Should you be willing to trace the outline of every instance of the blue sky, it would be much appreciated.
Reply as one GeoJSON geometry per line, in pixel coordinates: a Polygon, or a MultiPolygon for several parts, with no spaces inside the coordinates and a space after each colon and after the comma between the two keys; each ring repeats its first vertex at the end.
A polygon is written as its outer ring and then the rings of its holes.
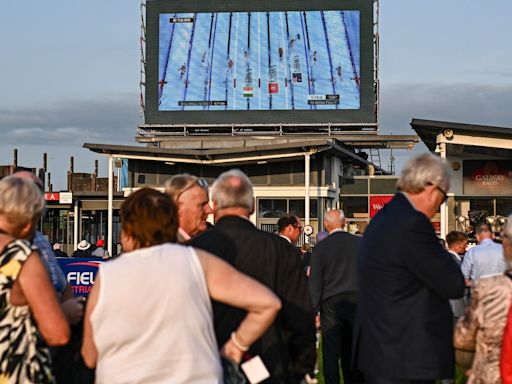
{"type": "MultiPolygon", "coordinates": [[[[70,155],[75,155],[75,171],[92,173],[95,159],[100,159],[100,174],[106,175],[106,160],[82,148],[83,142],[123,144],[133,144],[139,119],[139,49],[140,15],[139,2],[134,0],[82,1],[13,1],[0,15],[0,32],[2,47],[0,66],[0,164],[12,163],[13,148],[18,148],[19,165],[41,167],[44,152],[48,153],[54,189],[63,189],[70,155]]],[[[510,49],[508,19],[512,11],[512,2],[503,0],[477,2],[457,0],[380,0],[380,24],[381,134],[414,134],[409,125],[412,117],[512,127],[512,53],[510,49]]],[[[399,150],[395,155],[401,163],[413,153],[399,150]]],[[[387,167],[388,155],[382,152],[383,167],[387,167]]],[[[425,147],[419,144],[414,152],[426,151],[425,147]]]]}

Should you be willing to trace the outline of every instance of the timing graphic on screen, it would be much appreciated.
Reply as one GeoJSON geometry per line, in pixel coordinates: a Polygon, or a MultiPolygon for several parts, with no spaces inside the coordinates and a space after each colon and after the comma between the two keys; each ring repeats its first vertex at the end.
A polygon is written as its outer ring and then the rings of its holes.
{"type": "Polygon", "coordinates": [[[158,111],[308,110],[360,109],[360,22],[359,11],[289,11],[282,12],[171,13],[160,14],[159,27],[159,62],[158,111]]]}

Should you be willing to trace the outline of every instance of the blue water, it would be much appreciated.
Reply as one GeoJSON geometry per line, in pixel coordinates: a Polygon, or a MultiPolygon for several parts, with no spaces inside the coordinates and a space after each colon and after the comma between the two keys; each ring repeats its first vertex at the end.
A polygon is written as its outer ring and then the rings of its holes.
{"type": "Polygon", "coordinates": [[[317,11],[299,12],[288,12],[261,12],[205,13],[195,14],[191,13],[165,14],[160,15],[159,68],[159,111],[200,110],[308,110],[359,109],[360,97],[358,84],[360,63],[359,11],[317,11]],[[321,98],[327,95],[339,95],[340,104],[320,105],[307,104],[312,95],[321,98]],[[170,17],[193,18],[193,22],[169,23],[170,17]],[[180,102],[191,102],[199,105],[180,105],[180,102]],[[268,91],[271,82],[273,92],[268,91]],[[226,105],[211,105],[215,102],[226,105]]]}

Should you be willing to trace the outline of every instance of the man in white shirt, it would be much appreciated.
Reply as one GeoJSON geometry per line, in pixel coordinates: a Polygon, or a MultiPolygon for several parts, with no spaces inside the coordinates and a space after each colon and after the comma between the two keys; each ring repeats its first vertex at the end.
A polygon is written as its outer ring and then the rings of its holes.
{"type": "Polygon", "coordinates": [[[480,223],[476,229],[476,237],[479,244],[471,248],[467,251],[461,266],[461,270],[468,286],[472,285],[478,278],[485,276],[497,274],[502,274],[506,268],[506,263],[503,254],[503,250],[501,245],[494,242],[494,234],[489,224],[485,223],[480,223]]]}
{"type": "Polygon", "coordinates": [[[278,227],[278,232],[279,236],[285,239],[294,246],[297,243],[301,235],[302,231],[302,225],[300,219],[296,215],[290,214],[286,214],[280,218],[277,223],[278,227]]]}
{"type": "Polygon", "coordinates": [[[212,212],[209,201],[208,188],[208,184],[206,180],[189,174],[179,174],[174,176],[165,183],[165,191],[173,200],[176,204],[178,208],[179,225],[178,232],[178,242],[182,243],[201,233],[205,232],[208,228],[207,219],[212,212]]]}

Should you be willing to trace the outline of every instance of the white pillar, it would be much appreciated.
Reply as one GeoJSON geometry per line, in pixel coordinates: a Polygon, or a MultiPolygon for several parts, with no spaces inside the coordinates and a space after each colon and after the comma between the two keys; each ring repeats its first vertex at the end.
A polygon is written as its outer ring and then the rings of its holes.
{"type": "MultiPolygon", "coordinates": [[[[305,221],[305,225],[309,225],[310,223],[310,154],[308,153],[306,154],[305,155],[305,215],[304,219],[305,221]]],[[[309,242],[309,236],[305,236],[305,242],[309,242]]]]}
{"type": "Polygon", "coordinates": [[[113,241],[112,237],[113,229],[113,156],[108,156],[108,207],[107,240],[107,250],[112,257],[112,247],[113,241]]]}
{"type": "Polygon", "coordinates": [[[74,203],[74,220],[73,225],[73,244],[74,246],[73,250],[77,250],[78,241],[78,237],[79,215],[79,206],[78,208],[79,202],[75,198],[74,203]]]}
{"type": "MultiPolygon", "coordinates": [[[[440,208],[440,236],[444,239],[445,239],[448,232],[448,206],[446,202],[443,202],[440,208]]],[[[440,150],[440,157],[446,160],[446,143],[439,143],[440,150]]]]}

